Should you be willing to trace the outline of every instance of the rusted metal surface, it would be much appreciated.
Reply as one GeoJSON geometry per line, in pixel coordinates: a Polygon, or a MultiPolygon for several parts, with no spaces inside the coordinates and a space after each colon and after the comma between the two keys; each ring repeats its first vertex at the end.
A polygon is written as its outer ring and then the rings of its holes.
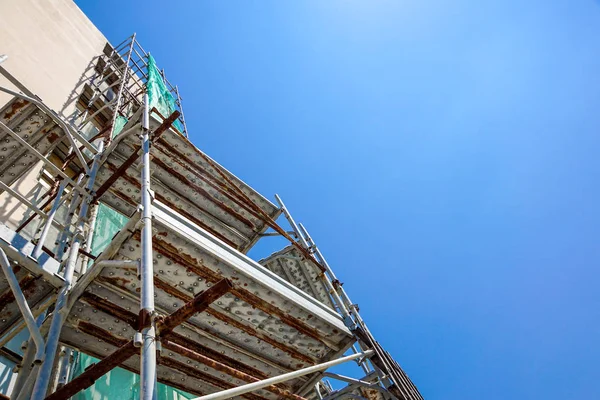
{"type": "MultiPolygon", "coordinates": [[[[185,208],[181,206],[181,202],[173,202],[171,199],[178,196],[183,197],[172,189],[163,189],[163,191],[155,194],[156,199],[161,202],[167,204],[171,208],[195,223],[232,247],[236,248],[240,244],[235,242],[236,238],[235,235],[225,235],[211,225],[207,225],[203,220],[199,219],[189,211],[191,205],[185,208]],[[172,193],[171,197],[168,193],[172,193]]],[[[127,189],[131,193],[129,187],[135,188],[135,199],[137,199],[140,188],[140,182],[126,172],[120,171],[121,167],[117,168],[108,161],[104,166],[113,172],[114,184],[118,179],[117,188],[126,181],[127,189]]],[[[123,192],[113,188],[110,193],[115,195],[133,209],[138,204],[132,199],[131,194],[127,195],[123,192]]],[[[130,164],[128,168],[132,165],[130,164]]]]}
{"type": "Polygon", "coordinates": [[[77,393],[93,385],[97,379],[118,366],[133,355],[140,351],[134,345],[132,341],[120,347],[117,351],[104,358],[92,367],[88,369],[52,394],[46,397],[46,400],[65,400],[77,393]]]}
{"type": "MultiPolygon", "coordinates": [[[[207,383],[219,390],[229,389],[238,385],[234,384],[201,371],[173,358],[161,357],[160,360],[160,365],[183,372],[187,376],[207,383]]],[[[253,394],[246,394],[241,397],[251,400],[266,400],[265,397],[253,394]]]]}
{"type": "Polygon", "coordinates": [[[217,283],[193,298],[192,300],[186,303],[174,313],[163,319],[158,320],[156,324],[159,337],[167,335],[173,331],[175,327],[186,321],[195,314],[206,310],[210,304],[231,290],[234,287],[228,279],[221,279],[217,283]]]}
{"type": "MultiPolygon", "coordinates": [[[[192,393],[206,394],[248,382],[238,374],[228,375],[224,370],[235,371],[260,380],[328,360],[343,351],[354,340],[336,312],[199,228],[191,221],[155,201],[153,228],[155,303],[160,314],[170,314],[199,294],[226,278],[232,282],[234,288],[213,303],[205,312],[193,316],[167,336],[169,341],[192,352],[186,355],[164,347],[158,369],[159,380],[192,393]],[[208,359],[218,362],[220,370],[203,364],[208,359]]],[[[131,338],[137,329],[139,286],[136,269],[109,267],[103,269],[74,304],[62,334],[62,342],[89,354],[106,355],[131,338]]],[[[139,230],[119,236],[120,249],[110,257],[117,259],[134,259],[139,257],[139,230]]],[[[288,390],[292,394],[312,378],[308,376],[293,380],[278,389],[288,390]]],[[[275,399],[281,396],[266,389],[250,395],[256,398],[275,399]]],[[[136,372],[138,355],[134,356],[123,364],[136,372]]],[[[157,322],[159,331],[165,323],[157,322]]]]}
{"type": "MultiPolygon", "coordinates": [[[[226,324],[236,328],[243,332],[256,337],[257,339],[261,340],[282,351],[296,359],[303,361],[309,364],[313,362],[313,359],[297,351],[293,348],[277,341],[246,323],[242,322],[230,317],[226,314],[213,309],[210,312],[210,316],[226,324]]],[[[171,286],[159,279],[155,278],[155,287],[156,287],[174,297],[184,301],[188,301],[192,298],[175,287],[171,286]]]]}
{"type": "MultiPolygon", "coordinates": [[[[231,291],[239,298],[244,301],[252,307],[260,310],[268,314],[276,316],[291,327],[308,336],[324,343],[324,337],[316,329],[300,320],[289,315],[278,307],[264,300],[259,296],[248,290],[239,287],[231,291]]],[[[155,237],[154,242],[155,250],[159,253],[167,257],[181,265],[187,265],[188,271],[192,271],[197,275],[208,282],[217,282],[220,278],[219,273],[214,271],[200,263],[190,255],[180,251],[167,241],[155,237]]]]}
{"type": "MultiPolygon", "coordinates": [[[[268,226],[264,220],[264,215],[275,219],[279,214],[278,208],[213,161],[207,162],[203,154],[186,139],[172,129],[166,129],[160,138],[155,134],[155,144],[152,148],[153,188],[157,199],[179,212],[233,247],[242,251],[248,250],[268,226]],[[239,187],[245,197],[236,192],[234,196],[223,187],[227,184],[224,176],[239,187]],[[247,204],[249,199],[253,205],[247,204]]],[[[132,214],[139,200],[139,175],[136,170],[137,158],[137,143],[131,137],[119,143],[111,153],[106,164],[99,172],[97,192],[102,201],[126,215],[132,214]],[[131,200],[125,202],[123,195],[131,200]]],[[[162,125],[162,120],[151,119],[151,128],[156,132],[162,125]]]]}
{"type": "Polygon", "coordinates": [[[334,308],[334,306],[326,286],[323,282],[322,277],[322,273],[318,267],[302,256],[294,246],[288,246],[282,250],[277,252],[266,258],[258,262],[279,276],[305,292],[314,298],[332,308],[334,308]]]}
{"type": "MultiPolygon", "coordinates": [[[[247,383],[256,382],[261,380],[257,378],[244,373],[219,362],[203,355],[190,350],[171,341],[165,338],[162,342],[163,347],[168,350],[171,350],[191,359],[195,360],[211,367],[218,371],[239,379],[247,383]]],[[[281,388],[275,385],[267,386],[266,390],[284,398],[295,400],[307,400],[302,397],[294,394],[287,390],[281,388]]]]}
{"type": "MultiPolygon", "coordinates": [[[[64,400],[94,384],[97,379],[118,366],[135,354],[139,353],[139,349],[135,347],[133,340],[123,344],[121,339],[113,339],[111,344],[120,346],[118,350],[105,357],[100,361],[51,395],[45,398],[52,400],[64,400]]],[[[224,279],[212,287],[201,293],[189,302],[184,305],[172,314],[159,320],[158,327],[161,336],[166,337],[173,331],[173,329],[195,314],[203,311],[213,302],[231,289],[231,283],[224,279]]],[[[109,333],[93,326],[93,324],[82,322],[80,328],[89,332],[94,330],[102,332],[103,337],[108,338],[113,336],[109,333]]],[[[148,326],[142,321],[138,321],[138,326],[148,326]]]]}
{"type": "MultiPolygon", "coordinates": [[[[138,160],[139,154],[140,146],[136,146],[135,149],[129,157],[119,167],[96,191],[93,201],[97,201],[116,181],[120,177],[138,160]]],[[[153,140],[159,138],[172,124],[180,115],[179,111],[175,111],[158,126],[153,132],[153,140]]]]}
{"type": "MultiPolygon", "coordinates": [[[[64,136],[64,131],[57,125],[55,121],[34,105],[18,98],[14,98],[0,110],[0,120],[41,154],[47,154],[64,136]]],[[[0,131],[0,180],[9,186],[28,171],[38,160],[34,154],[5,132],[0,131]]]]}
{"type": "Polygon", "coordinates": [[[285,238],[305,257],[312,262],[323,272],[325,272],[325,267],[320,264],[311,253],[287,233],[287,231],[280,227],[275,220],[261,209],[256,202],[249,198],[247,194],[226,174],[220,169],[216,163],[203,153],[198,153],[202,158],[224,179],[225,183],[224,187],[233,194],[239,196],[244,200],[261,215],[264,222],[278,233],[285,238]]]}

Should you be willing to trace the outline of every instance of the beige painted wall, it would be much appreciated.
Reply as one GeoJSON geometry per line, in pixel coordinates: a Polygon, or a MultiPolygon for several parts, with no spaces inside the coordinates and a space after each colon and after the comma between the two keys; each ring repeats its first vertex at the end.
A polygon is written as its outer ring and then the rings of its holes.
{"type": "MultiPolygon", "coordinates": [[[[91,76],[89,69],[95,58],[101,53],[107,41],[103,35],[71,0],[0,0],[0,54],[7,54],[8,58],[1,66],[39,97],[51,108],[61,115],[69,116],[74,109],[75,93],[86,73],[91,76]]],[[[13,184],[12,188],[28,198],[35,204],[40,204],[39,195],[46,190],[46,186],[38,182],[41,166],[41,162],[13,184]]],[[[0,221],[14,228],[31,212],[27,210],[4,192],[0,197],[0,221]]],[[[0,393],[10,393],[16,375],[11,372],[13,364],[0,357],[0,393]]],[[[0,92],[0,107],[10,100],[10,96],[0,92]]],[[[12,85],[0,74],[0,85],[15,89],[12,85]]],[[[23,234],[35,232],[36,223],[31,223],[23,234]]],[[[57,234],[55,229],[50,236],[57,234]]]]}
{"type": "MultiPolygon", "coordinates": [[[[6,54],[9,58],[1,64],[5,69],[36,94],[51,108],[64,115],[69,115],[75,105],[66,103],[94,58],[100,54],[107,40],[72,0],[0,0],[0,54],[6,54]]],[[[0,105],[5,104],[8,99],[6,95],[0,94],[0,105]]],[[[7,86],[6,81],[0,75],[0,85],[7,86]]]]}
{"type": "MultiPolygon", "coordinates": [[[[64,117],[70,116],[75,108],[75,97],[86,77],[91,77],[97,56],[101,54],[107,40],[72,0],[0,0],[0,54],[7,54],[8,58],[1,66],[39,97],[51,108],[64,117]]],[[[0,195],[0,221],[14,228],[30,213],[11,196],[4,193],[0,195]]],[[[41,162],[13,185],[13,188],[36,204],[40,202],[33,198],[47,189],[38,182],[41,166],[41,162]]],[[[12,97],[0,91],[0,107],[12,97]]],[[[12,85],[0,74],[0,85],[15,89],[12,85]]]]}

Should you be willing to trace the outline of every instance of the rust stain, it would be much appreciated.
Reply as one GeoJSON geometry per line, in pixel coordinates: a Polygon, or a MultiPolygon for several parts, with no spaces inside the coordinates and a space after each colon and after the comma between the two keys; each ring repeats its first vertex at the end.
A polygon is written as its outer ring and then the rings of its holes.
{"type": "MultiPolygon", "coordinates": [[[[167,205],[174,210],[181,214],[229,245],[237,249],[241,249],[241,246],[236,244],[197,218],[168,200],[162,195],[159,193],[155,193],[156,199],[161,202],[167,205]]],[[[139,189],[140,185],[138,181],[127,174],[127,173],[123,173],[120,177],[132,185],[139,189]]],[[[127,202],[135,207],[136,203],[129,197],[121,192],[119,192],[111,187],[110,192],[119,193],[118,197],[127,202]]],[[[108,162],[105,164],[111,171],[116,172],[117,168],[108,162]]],[[[186,197],[179,193],[175,192],[182,197],[186,197]]]]}
{"type": "Polygon", "coordinates": [[[95,308],[119,319],[124,321],[135,329],[137,328],[137,315],[128,311],[113,303],[89,292],[85,292],[80,299],[95,308]]]}
{"type": "MultiPolygon", "coordinates": [[[[206,356],[217,360],[229,366],[240,370],[248,374],[261,378],[266,378],[267,376],[258,370],[239,362],[231,358],[184,337],[172,331],[167,337],[174,342],[206,356]]],[[[129,324],[132,328],[137,329],[137,315],[97,296],[93,294],[86,292],[81,299],[98,310],[121,320],[129,324]]],[[[100,338],[104,338],[103,330],[85,321],[80,321],[78,325],[82,331],[100,338]]],[[[120,346],[125,343],[118,342],[121,340],[109,334],[106,341],[116,346],[120,346]]],[[[155,279],[155,285],[158,280],[157,287],[170,286],[159,280],[155,279]]],[[[209,312],[213,313],[212,308],[209,312]]],[[[286,367],[280,366],[285,369],[286,367]]]]}
{"type": "MultiPolygon", "coordinates": [[[[280,309],[248,291],[238,287],[235,287],[230,293],[238,297],[258,309],[268,314],[277,316],[279,319],[300,332],[320,342],[329,347],[318,331],[294,317],[290,316],[280,309]]],[[[220,275],[208,268],[192,256],[180,251],[171,244],[156,238],[153,242],[153,246],[155,250],[174,261],[192,271],[197,275],[202,277],[210,282],[215,283],[221,279],[220,275]]]]}
{"type": "MultiPolygon", "coordinates": [[[[194,352],[183,346],[177,344],[169,340],[163,340],[162,342],[165,349],[170,350],[180,355],[200,363],[208,366],[217,371],[230,376],[240,381],[249,383],[252,382],[259,382],[260,379],[242,372],[234,368],[229,367],[222,363],[204,355],[194,352]]],[[[293,394],[288,390],[275,385],[268,385],[264,389],[284,398],[292,400],[307,400],[307,399],[293,394]]]]}
{"type": "Polygon", "coordinates": [[[248,291],[234,289],[231,293],[245,301],[249,304],[266,313],[269,314],[278,316],[283,322],[304,334],[326,345],[327,347],[327,344],[317,330],[307,325],[301,321],[287,314],[278,308],[248,291]]]}
{"type": "MultiPolygon", "coordinates": [[[[37,286],[33,284],[36,282],[37,278],[29,274],[28,274],[19,281],[19,285],[26,297],[30,297],[36,287],[37,286]]],[[[15,299],[14,295],[9,287],[0,297],[0,311],[4,310],[4,309],[8,304],[13,303],[15,299]]],[[[15,274],[18,272],[15,268],[15,274]]]]}
{"type": "Polygon", "coordinates": [[[186,177],[167,165],[162,161],[158,158],[154,158],[153,161],[156,165],[162,168],[186,185],[193,189],[198,193],[205,197],[224,211],[234,216],[244,224],[253,230],[257,229],[253,223],[233,209],[217,199],[201,187],[194,183],[186,177]]]}
{"type": "MultiPolygon", "coordinates": [[[[302,361],[312,366],[315,360],[297,351],[250,327],[222,313],[215,309],[211,308],[208,312],[215,318],[265,342],[282,351],[294,358],[302,361]]],[[[155,278],[154,281],[156,287],[177,298],[183,301],[189,301],[193,298],[178,290],[174,287],[163,281],[155,278]]]]}
{"type": "Polygon", "coordinates": [[[109,284],[115,286],[120,287],[128,285],[131,281],[131,280],[121,277],[101,276],[96,277],[96,281],[109,284]]]}
{"type": "Polygon", "coordinates": [[[104,341],[105,342],[117,347],[121,347],[129,342],[129,340],[115,336],[111,332],[98,327],[95,325],[85,321],[79,321],[77,328],[82,332],[88,334],[104,341]]]}
{"type": "Polygon", "coordinates": [[[168,205],[170,207],[175,211],[176,211],[196,224],[209,232],[214,236],[218,238],[232,247],[238,249],[242,247],[237,244],[209,226],[204,223],[194,216],[183,209],[170,202],[163,196],[157,193],[156,195],[157,200],[168,205]]]}
{"type": "Polygon", "coordinates": [[[11,119],[19,110],[29,104],[30,103],[24,100],[17,100],[12,103],[10,110],[5,113],[3,119],[7,120],[11,119]]]}
{"type": "Polygon", "coordinates": [[[263,222],[264,222],[259,214],[248,205],[243,199],[239,199],[237,196],[222,188],[223,183],[213,177],[208,171],[201,167],[191,160],[184,154],[170,145],[165,139],[162,138],[156,142],[156,147],[166,155],[175,160],[180,165],[190,172],[196,177],[201,180],[244,209],[253,216],[263,222]],[[196,168],[190,168],[192,164],[196,168]],[[215,179],[215,182],[211,181],[215,179]]]}
{"type": "MultiPolygon", "coordinates": [[[[163,378],[158,377],[157,380],[161,383],[174,387],[180,390],[184,391],[200,396],[207,394],[202,392],[192,387],[187,387],[180,384],[180,382],[170,381],[163,378]]],[[[87,354],[98,359],[104,358],[107,355],[98,353],[90,349],[86,349],[86,354],[87,354]]],[[[140,371],[125,364],[121,364],[119,367],[124,369],[130,372],[138,375],[140,371]]],[[[80,346],[80,343],[66,341],[65,343],[71,347],[76,348],[80,346]]]]}
{"type": "MultiPolygon", "coordinates": [[[[160,357],[160,364],[179,371],[187,375],[203,381],[215,387],[223,389],[229,389],[237,386],[236,385],[210,375],[188,365],[167,357],[160,357]]],[[[266,398],[249,393],[241,396],[250,400],[267,400],[266,398]]]]}
{"type": "Polygon", "coordinates": [[[262,379],[269,378],[266,374],[261,371],[240,362],[230,357],[226,356],[215,350],[209,348],[193,341],[175,332],[168,335],[169,340],[187,348],[195,352],[218,361],[228,366],[239,370],[249,375],[262,379]]]}
{"type": "Polygon", "coordinates": [[[47,139],[49,142],[50,143],[54,143],[60,136],[54,131],[52,131],[47,137],[47,139]]]}

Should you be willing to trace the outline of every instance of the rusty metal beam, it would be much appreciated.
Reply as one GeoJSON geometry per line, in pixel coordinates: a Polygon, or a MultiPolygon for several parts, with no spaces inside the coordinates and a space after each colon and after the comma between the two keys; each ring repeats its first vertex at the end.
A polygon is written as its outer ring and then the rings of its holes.
{"type": "MultiPolygon", "coordinates": [[[[75,394],[90,387],[99,378],[111,370],[117,367],[139,351],[139,347],[135,347],[133,340],[131,340],[87,370],[79,376],[52,394],[46,397],[45,400],[65,400],[71,397],[75,394]]],[[[195,314],[206,310],[211,303],[232,289],[234,285],[227,279],[223,279],[198,295],[192,300],[167,317],[157,319],[157,325],[159,333],[165,336],[172,332],[173,329],[191,317],[195,314]]]]}
{"type": "MultiPolygon", "coordinates": [[[[318,341],[331,348],[326,339],[318,330],[302,321],[287,314],[282,309],[267,302],[251,292],[240,287],[232,289],[232,293],[252,306],[268,314],[276,316],[283,322],[302,333],[318,341]]],[[[188,254],[180,251],[168,242],[155,237],[153,241],[154,251],[189,269],[194,273],[209,282],[216,282],[220,280],[220,275],[200,263],[188,254]]]]}
{"type": "MultiPolygon", "coordinates": [[[[98,200],[117,180],[122,175],[131,167],[138,158],[138,154],[141,147],[137,145],[137,147],[126,161],[104,182],[96,192],[93,199],[94,202],[98,200]]],[[[153,132],[152,140],[154,140],[162,135],[180,115],[179,111],[174,111],[171,115],[162,122],[153,132]]]]}
{"type": "MultiPolygon", "coordinates": [[[[261,380],[252,376],[230,367],[215,360],[190,350],[166,339],[161,341],[164,348],[172,351],[208,366],[218,371],[249,383],[258,382],[261,380]]],[[[266,386],[265,389],[281,397],[292,400],[307,400],[304,398],[294,394],[286,390],[274,385],[266,386]]]]}
{"type": "Polygon", "coordinates": [[[138,152],[139,152],[139,148],[133,152],[128,159],[107,179],[100,187],[96,192],[93,199],[93,202],[96,202],[118,179],[128,168],[132,166],[139,157],[138,152]]]}
{"type": "Polygon", "coordinates": [[[163,319],[162,318],[157,320],[157,330],[159,336],[165,336],[172,332],[175,327],[186,321],[195,314],[206,310],[212,302],[226,293],[233,289],[233,284],[226,278],[221,280],[200,294],[173,313],[163,319]]]}
{"type": "MultiPolygon", "coordinates": [[[[188,212],[184,209],[179,207],[160,193],[155,193],[156,200],[167,205],[182,215],[186,217],[198,225],[229,245],[234,248],[239,249],[239,246],[217,231],[209,226],[193,215],[188,212]]],[[[123,180],[137,188],[141,187],[140,183],[124,171],[121,176],[123,180]]],[[[104,165],[114,173],[117,173],[117,167],[107,161],[104,165]]],[[[131,201],[129,197],[124,195],[124,196],[119,197],[124,201],[133,206],[137,203],[131,201]]],[[[187,196],[172,188],[170,188],[174,193],[184,198],[187,196]]],[[[219,219],[216,220],[226,225],[227,224],[219,219]]],[[[117,191],[113,189],[112,193],[116,195],[117,191]]],[[[207,212],[208,215],[214,218],[216,217],[207,212]]]]}
{"type": "Polygon", "coordinates": [[[121,364],[135,354],[139,352],[139,348],[135,347],[132,340],[108,356],[100,361],[64,386],[45,398],[45,400],[65,400],[71,397],[77,393],[93,385],[96,380],[121,364]]]}

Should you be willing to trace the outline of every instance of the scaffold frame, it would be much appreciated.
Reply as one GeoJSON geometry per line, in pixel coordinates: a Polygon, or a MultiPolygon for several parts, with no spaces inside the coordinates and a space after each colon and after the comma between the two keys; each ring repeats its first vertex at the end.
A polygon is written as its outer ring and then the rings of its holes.
{"type": "Polygon", "coordinates": [[[140,374],[140,400],[155,400],[158,380],[187,391],[204,400],[235,398],[261,399],[326,400],[350,398],[422,400],[422,396],[400,366],[375,339],[345,289],[304,225],[296,222],[278,194],[272,204],[189,142],[179,89],[166,79],[164,70],[159,71],[176,107],[166,115],[151,106],[147,89],[149,56],[133,35],[114,47],[107,43],[103,53],[96,58],[93,76],[82,86],[76,115],[67,122],[11,76],[16,89],[0,87],[14,98],[0,112],[0,131],[30,162],[19,167],[0,156],[0,194],[16,201],[26,212],[17,227],[0,222],[0,264],[7,287],[0,296],[0,318],[4,307],[21,316],[23,320],[3,319],[0,325],[0,348],[25,328],[31,335],[18,366],[18,373],[11,399],[66,399],[92,386],[97,379],[118,366],[140,374]],[[92,241],[100,202],[129,218],[101,254],[92,254],[92,241]],[[289,241],[289,247],[270,258],[271,268],[244,255],[261,237],[280,236],[289,241]],[[34,198],[18,191],[13,183],[35,163],[41,165],[50,189],[34,198]],[[29,113],[35,113],[56,137],[47,143],[26,133],[29,113]],[[99,356],[100,361],[77,377],[71,374],[73,351],[99,356]],[[361,373],[355,378],[328,371],[331,366],[354,361],[361,373]],[[334,380],[345,387],[336,390],[328,380],[334,380]],[[93,345],[75,337],[98,339],[93,345]],[[117,132],[119,117],[127,120],[117,132]],[[113,322],[99,322],[101,318],[112,318],[113,322]],[[125,332],[118,336],[114,326],[125,332]]]}

